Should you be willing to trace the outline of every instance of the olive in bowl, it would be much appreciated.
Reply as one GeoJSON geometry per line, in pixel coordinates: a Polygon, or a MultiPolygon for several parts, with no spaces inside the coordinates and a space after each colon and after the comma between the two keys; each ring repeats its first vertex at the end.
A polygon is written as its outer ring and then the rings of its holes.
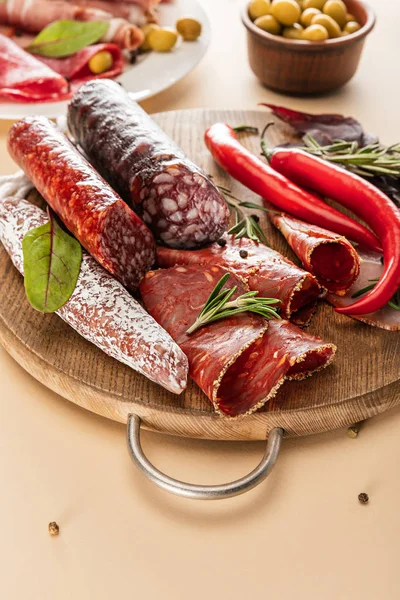
{"type": "Polygon", "coordinates": [[[254,73],[267,87],[284,93],[305,95],[328,92],[347,83],[353,76],[357,70],[366,36],[374,27],[375,17],[371,9],[361,0],[281,0],[247,0],[242,13],[242,21],[247,30],[248,53],[250,66],[254,73]]]}

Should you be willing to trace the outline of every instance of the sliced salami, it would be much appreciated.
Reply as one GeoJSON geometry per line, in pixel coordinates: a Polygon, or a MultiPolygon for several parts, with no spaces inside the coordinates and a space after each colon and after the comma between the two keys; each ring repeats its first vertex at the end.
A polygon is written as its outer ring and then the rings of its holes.
{"type": "Polygon", "coordinates": [[[90,160],[98,170],[143,219],[158,239],[167,246],[178,248],[197,248],[217,240],[226,229],[229,219],[229,208],[216,187],[199,168],[186,157],[183,152],[128,95],[118,84],[106,80],[88,82],[78,90],[71,101],[68,111],[68,126],[90,160]]]}
{"type": "Polygon", "coordinates": [[[78,152],[65,136],[57,130],[53,124],[44,117],[32,117],[16,122],[10,130],[8,137],[8,146],[11,155],[28,176],[38,190],[68,228],[95,259],[128,288],[135,289],[142,276],[153,264],[155,256],[154,239],[146,226],[137,216],[95,171],[82,155],[78,152]]]}
{"type": "Polygon", "coordinates": [[[162,247],[157,247],[157,262],[160,267],[171,267],[178,264],[187,265],[196,264],[220,266],[239,276],[244,280],[251,290],[259,292],[260,296],[277,298],[281,300],[281,315],[299,325],[304,325],[308,323],[315,309],[317,300],[320,293],[320,288],[314,276],[303,270],[274,250],[264,245],[245,238],[237,239],[233,236],[225,235],[219,242],[201,250],[193,251],[175,250],[162,247]]]}
{"type": "Polygon", "coordinates": [[[269,218],[276,228],[281,232],[292,249],[301,261],[305,269],[314,274],[323,288],[338,295],[344,295],[358,277],[360,270],[360,261],[356,250],[346,238],[314,225],[302,221],[286,214],[277,214],[269,213],[269,218]]]}
{"type": "MultiPolygon", "coordinates": [[[[84,252],[80,273],[76,287],[70,299],[57,313],[61,318],[87,340],[98,347],[110,356],[125,364],[174,393],[180,394],[186,386],[188,367],[187,358],[172,339],[127,291],[90,256],[84,252]]],[[[44,211],[24,200],[13,197],[0,202],[0,239],[17,269],[23,274],[22,239],[28,231],[45,223],[48,219],[44,211]]]]}
{"type": "MultiPolygon", "coordinates": [[[[149,272],[141,282],[140,289],[146,309],[173,337],[188,358],[190,375],[212,402],[217,412],[232,417],[253,412],[274,396],[286,378],[303,378],[328,365],[333,358],[336,350],[335,346],[305,333],[287,321],[275,320],[268,321],[254,314],[244,313],[217,321],[189,335],[185,332],[192,325],[212,290],[226,271],[218,266],[179,266],[149,272]]],[[[232,273],[228,286],[238,285],[237,295],[249,290],[240,278],[232,273]]]]}
{"type": "MultiPolygon", "coordinates": [[[[356,281],[343,297],[331,293],[326,296],[327,301],[336,307],[348,306],[354,303],[358,298],[352,297],[360,290],[370,285],[381,277],[383,271],[382,256],[372,252],[365,252],[359,251],[361,261],[360,266],[360,275],[356,281]]],[[[348,315],[352,318],[372,326],[391,331],[400,331],[400,311],[387,305],[374,313],[359,316],[353,315],[348,315]]]]}

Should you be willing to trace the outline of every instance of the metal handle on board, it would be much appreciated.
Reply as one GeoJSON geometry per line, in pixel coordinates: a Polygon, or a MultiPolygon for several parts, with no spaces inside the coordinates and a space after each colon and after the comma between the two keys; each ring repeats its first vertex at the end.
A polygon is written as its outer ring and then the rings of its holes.
{"type": "Polygon", "coordinates": [[[127,439],[129,451],[132,459],[135,464],[148,479],[164,490],[177,495],[192,499],[212,500],[228,498],[242,494],[257,486],[269,475],[278,457],[284,430],[276,427],[270,432],[264,456],[256,468],[242,478],[229,483],[217,485],[199,485],[187,483],[170,477],[159,470],[148,460],[143,451],[140,440],[141,418],[131,413],[128,418],[127,431],[127,439]]]}

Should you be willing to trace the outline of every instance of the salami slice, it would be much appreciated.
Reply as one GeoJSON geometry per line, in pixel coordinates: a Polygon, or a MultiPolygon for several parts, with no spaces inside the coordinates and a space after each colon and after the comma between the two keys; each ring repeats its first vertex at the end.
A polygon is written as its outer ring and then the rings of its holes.
{"type": "Polygon", "coordinates": [[[314,274],[321,286],[329,291],[339,295],[344,295],[358,277],[360,270],[360,261],[356,250],[346,238],[314,225],[309,224],[285,214],[276,214],[270,213],[269,217],[274,226],[281,232],[292,249],[301,261],[305,269],[314,274]]]}
{"type": "MultiPolygon", "coordinates": [[[[181,348],[188,358],[190,375],[212,402],[217,412],[232,417],[253,412],[274,396],[287,377],[301,379],[331,363],[336,350],[335,346],[305,333],[287,321],[275,320],[267,321],[258,315],[244,313],[220,320],[198,330],[190,336],[186,334],[187,329],[192,325],[212,290],[225,272],[220,266],[179,266],[149,272],[141,282],[140,289],[146,309],[168,332],[181,348]]],[[[240,278],[231,273],[229,287],[237,284],[239,296],[248,289],[240,278]]]]}
{"type": "Polygon", "coordinates": [[[153,264],[155,256],[154,240],[149,230],[139,218],[94,170],[63,134],[58,131],[52,123],[43,117],[32,117],[19,120],[10,130],[8,137],[8,146],[11,155],[27,175],[41,194],[69,229],[94,258],[128,288],[135,289],[142,276],[153,264]]]}
{"type": "Polygon", "coordinates": [[[157,247],[157,262],[160,267],[171,267],[178,264],[187,265],[196,264],[220,266],[241,277],[252,291],[258,291],[260,296],[277,298],[281,300],[281,315],[299,325],[304,325],[308,323],[316,307],[317,299],[320,293],[320,288],[314,276],[303,270],[274,250],[264,245],[245,238],[237,239],[233,236],[226,235],[218,242],[209,247],[195,251],[174,250],[162,247],[157,247]]]}
{"type": "Polygon", "coordinates": [[[217,240],[227,227],[229,219],[229,208],[216,187],[197,166],[185,157],[183,153],[115,81],[90,81],[80,88],[71,101],[68,111],[68,122],[70,130],[96,168],[143,219],[157,238],[169,247],[184,248],[197,248],[217,240]]]}
{"type": "MultiPolygon", "coordinates": [[[[358,298],[353,298],[352,296],[381,277],[383,269],[381,255],[371,252],[365,252],[359,251],[361,261],[360,266],[360,275],[356,281],[343,297],[331,293],[326,296],[326,300],[336,307],[348,306],[357,301],[358,298]]],[[[359,316],[355,315],[347,315],[352,318],[372,326],[391,331],[400,331],[400,311],[387,305],[374,313],[359,316]]]]}
{"type": "MultiPolygon", "coordinates": [[[[84,252],[79,278],[73,294],[66,304],[56,313],[82,336],[112,357],[125,364],[174,393],[178,394],[185,390],[188,370],[187,358],[172,339],[127,291],[90,256],[84,252]]],[[[17,269],[23,274],[22,239],[28,231],[47,222],[46,212],[22,199],[13,197],[0,202],[0,239],[17,269]]]]}
{"type": "Polygon", "coordinates": [[[100,78],[110,78],[115,77],[123,71],[124,65],[124,60],[120,48],[114,44],[101,43],[85,47],[73,55],[65,58],[60,58],[38,57],[38,60],[52,69],[52,70],[66,78],[74,84],[78,83],[81,84],[89,79],[100,78]],[[95,75],[89,68],[89,62],[94,56],[103,51],[107,51],[111,54],[113,61],[111,68],[103,73],[95,75]]]}
{"type": "Polygon", "coordinates": [[[68,83],[66,79],[52,70],[47,66],[43,64],[31,55],[21,49],[12,40],[5,36],[0,34],[0,100],[11,100],[25,102],[47,101],[54,100],[65,97],[68,93],[68,83]]]}

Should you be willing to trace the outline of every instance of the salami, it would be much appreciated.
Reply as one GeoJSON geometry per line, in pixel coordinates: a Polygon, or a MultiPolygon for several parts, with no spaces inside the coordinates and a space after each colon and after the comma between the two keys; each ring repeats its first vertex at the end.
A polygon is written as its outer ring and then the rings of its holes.
{"type": "MultiPolygon", "coordinates": [[[[84,252],[80,273],[76,287],[70,299],[57,313],[61,318],[87,340],[95,345],[110,356],[125,364],[174,393],[179,394],[186,388],[188,367],[187,358],[172,339],[127,291],[90,256],[84,252]]],[[[28,231],[46,223],[48,219],[44,211],[24,200],[13,197],[0,202],[0,239],[17,269],[23,274],[22,239],[28,231]]]]}
{"type": "Polygon", "coordinates": [[[252,291],[258,291],[260,296],[277,298],[281,300],[281,314],[285,319],[289,319],[298,325],[304,325],[308,323],[316,307],[317,299],[320,293],[320,288],[314,276],[303,270],[274,250],[264,245],[245,238],[237,239],[233,236],[225,235],[219,242],[201,250],[193,251],[174,250],[162,247],[157,247],[157,262],[160,267],[171,267],[178,264],[186,265],[197,264],[219,266],[234,273],[243,279],[252,291]]]}
{"type": "Polygon", "coordinates": [[[339,295],[344,295],[358,277],[360,270],[360,261],[356,250],[346,238],[333,233],[323,228],[307,223],[285,214],[270,213],[269,217],[274,226],[281,232],[292,249],[301,261],[305,269],[313,273],[322,287],[329,291],[339,295]]]}
{"type": "Polygon", "coordinates": [[[83,156],[79,153],[64,135],[58,131],[50,121],[43,117],[29,117],[16,122],[9,131],[8,144],[10,154],[23,170],[41,194],[69,229],[94,258],[128,288],[135,289],[144,272],[150,268],[155,258],[154,240],[149,230],[139,218],[93,169],[83,156]]]}
{"type": "Polygon", "coordinates": [[[0,100],[12,100],[24,102],[47,101],[58,99],[64,97],[68,94],[68,83],[66,79],[58,74],[29,54],[21,49],[10,39],[0,34],[0,100]]]}
{"type": "Polygon", "coordinates": [[[188,159],[183,153],[117,83],[105,80],[88,82],[78,90],[72,99],[68,111],[68,124],[70,130],[94,166],[143,219],[156,237],[169,247],[182,248],[197,248],[217,240],[226,229],[229,219],[229,208],[216,187],[197,166],[188,159]]]}
{"type": "MultiPolygon", "coordinates": [[[[232,417],[253,412],[274,396],[286,379],[301,379],[328,365],[333,358],[336,350],[335,346],[305,333],[284,319],[267,321],[258,315],[244,313],[220,320],[198,330],[190,336],[186,334],[188,327],[192,325],[213,289],[225,271],[219,266],[178,266],[147,273],[139,286],[145,307],[160,325],[164,327],[181,348],[188,358],[190,375],[212,402],[217,412],[232,417]]],[[[229,286],[238,285],[237,295],[249,290],[240,278],[232,273],[229,286]]]]}
{"type": "MultiPolygon", "coordinates": [[[[371,282],[379,280],[383,271],[382,256],[376,253],[359,251],[361,261],[360,266],[360,274],[358,278],[345,295],[341,296],[330,293],[326,296],[326,300],[335,307],[349,306],[360,299],[352,296],[360,290],[372,284],[371,282]]],[[[364,315],[347,315],[352,318],[372,326],[391,331],[400,331],[400,311],[387,304],[376,312],[364,315]]]]}

